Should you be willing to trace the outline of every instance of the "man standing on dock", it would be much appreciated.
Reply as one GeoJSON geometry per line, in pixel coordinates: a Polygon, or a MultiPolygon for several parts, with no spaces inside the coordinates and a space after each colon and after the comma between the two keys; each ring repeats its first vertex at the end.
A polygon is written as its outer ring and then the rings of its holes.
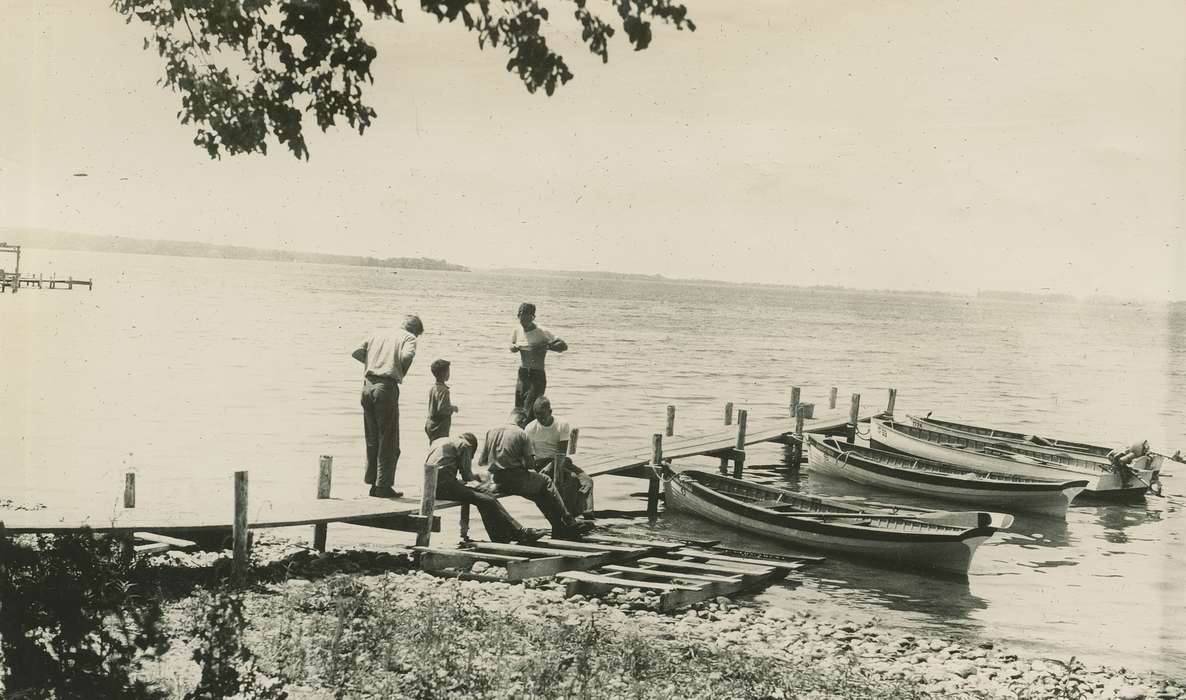
{"type": "Polygon", "coordinates": [[[403,493],[393,490],[395,469],[400,455],[399,414],[398,404],[400,383],[409,370],[415,356],[417,337],[423,333],[423,324],[417,315],[405,316],[401,329],[388,328],[377,331],[351,354],[354,358],[365,365],[361,402],[363,409],[367,462],[364,481],[371,486],[369,496],[389,498],[402,497],[403,493]]]}
{"type": "Polygon", "coordinates": [[[568,348],[567,343],[542,327],[535,324],[536,308],[533,303],[521,303],[517,313],[519,324],[513,331],[510,346],[511,353],[520,353],[521,365],[518,371],[515,395],[515,407],[525,410],[528,420],[533,419],[533,408],[535,400],[545,394],[547,383],[545,368],[546,353],[550,350],[557,352],[565,352],[568,348]]]}

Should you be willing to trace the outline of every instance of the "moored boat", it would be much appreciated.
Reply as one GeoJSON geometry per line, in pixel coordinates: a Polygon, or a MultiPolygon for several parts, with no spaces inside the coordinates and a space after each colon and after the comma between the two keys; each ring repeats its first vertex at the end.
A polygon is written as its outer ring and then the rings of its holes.
{"type": "Polygon", "coordinates": [[[907,416],[908,420],[916,427],[943,432],[953,432],[972,435],[982,439],[1052,454],[1066,454],[1110,465],[1128,456],[1127,467],[1137,472],[1146,480],[1155,476],[1162,466],[1163,457],[1150,451],[1147,441],[1138,442],[1127,448],[1111,449],[1103,446],[1042,436],[1026,434],[987,427],[935,419],[929,416],[923,417],[907,416]]]}
{"type": "Polygon", "coordinates": [[[774,487],[699,471],[684,471],[666,482],[666,505],[668,509],[689,512],[721,524],[807,548],[877,560],[900,566],[908,566],[962,575],[966,574],[976,548],[998,530],[1009,527],[1013,519],[1011,515],[985,512],[914,512],[908,513],[872,512],[774,487]]]}
{"type": "Polygon", "coordinates": [[[813,472],[844,479],[863,484],[919,495],[974,504],[979,507],[996,507],[1010,512],[1021,511],[1034,512],[1065,518],[1068,505],[1089,483],[1086,478],[1036,478],[1005,474],[968,467],[960,467],[839,441],[834,438],[821,439],[810,435],[807,439],[808,462],[813,472]]]}
{"type": "Polygon", "coordinates": [[[987,471],[1039,479],[1088,479],[1088,484],[1082,493],[1112,498],[1139,497],[1148,492],[1150,481],[1139,472],[1114,468],[1096,461],[1073,456],[1000,443],[992,440],[954,431],[940,431],[897,423],[885,418],[875,418],[871,420],[870,442],[873,447],[910,454],[930,460],[987,471]]]}

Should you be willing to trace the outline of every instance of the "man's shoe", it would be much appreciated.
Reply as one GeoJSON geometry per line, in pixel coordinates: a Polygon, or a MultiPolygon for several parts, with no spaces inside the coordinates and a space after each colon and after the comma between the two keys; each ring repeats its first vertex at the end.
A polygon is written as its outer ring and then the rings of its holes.
{"type": "Polygon", "coordinates": [[[372,486],[369,492],[369,496],[383,498],[399,498],[403,496],[403,492],[396,491],[390,487],[384,487],[372,486]]]}
{"type": "Polygon", "coordinates": [[[547,532],[546,530],[531,528],[524,528],[516,540],[519,544],[527,544],[535,542],[542,538],[547,532]]]}

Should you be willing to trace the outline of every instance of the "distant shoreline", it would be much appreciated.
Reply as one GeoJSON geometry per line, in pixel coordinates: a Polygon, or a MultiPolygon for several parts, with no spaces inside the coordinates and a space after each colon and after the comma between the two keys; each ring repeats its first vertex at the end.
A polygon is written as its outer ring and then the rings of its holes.
{"type": "Polygon", "coordinates": [[[16,229],[0,227],[0,241],[31,248],[90,251],[95,252],[231,259],[332,264],[369,267],[436,270],[470,272],[467,267],[439,259],[419,257],[415,258],[385,258],[291,251],[185,241],[171,241],[29,229],[16,229]]]}

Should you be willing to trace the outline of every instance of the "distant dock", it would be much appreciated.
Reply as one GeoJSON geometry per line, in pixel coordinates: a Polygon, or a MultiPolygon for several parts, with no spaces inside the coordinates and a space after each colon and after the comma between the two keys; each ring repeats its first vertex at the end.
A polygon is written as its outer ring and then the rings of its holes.
{"type": "Polygon", "coordinates": [[[85,287],[89,290],[93,290],[93,279],[76,279],[72,277],[58,278],[55,274],[47,279],[42,275],[23,275],[20,270],[21,250],[20,245],[11,245],[5,242],[0,242],[0,253],[9,253],[15,255],[15,266],[13,272],[8,272],[0,266],[0,294],[9,288],[14,293],[23,287],[35,287],[41,289],[65,289],[72,290],[75,286],[85,287]]]}

